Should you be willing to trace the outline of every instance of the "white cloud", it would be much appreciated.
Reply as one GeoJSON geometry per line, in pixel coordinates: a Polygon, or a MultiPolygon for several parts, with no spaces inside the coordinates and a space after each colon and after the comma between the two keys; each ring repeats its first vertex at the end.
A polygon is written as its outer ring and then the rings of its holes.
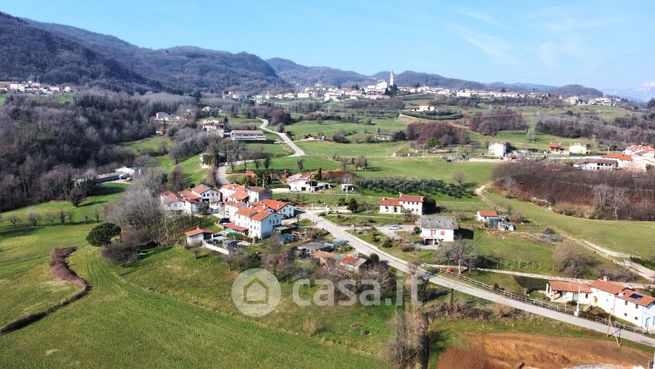
{"type": "Polygon", "coordinates": [[[506,41],[497,37],[491,35],[479,33],[465,27],[458,26],[450,27],[451,31],[457,34],[470,44],[477,48],[494,61],[500,64],[505,64],[518,65],[522,64],[514,55],[513,46],[506,41]]]}
{"type": "Polygon", "coordinates": [[[510,27],[500,22],[487,14],[476,11],[469,9],[456,9],[455,12],[465,16],[482,22],[489,25],[506,30],[510,30],[510,27]]]}

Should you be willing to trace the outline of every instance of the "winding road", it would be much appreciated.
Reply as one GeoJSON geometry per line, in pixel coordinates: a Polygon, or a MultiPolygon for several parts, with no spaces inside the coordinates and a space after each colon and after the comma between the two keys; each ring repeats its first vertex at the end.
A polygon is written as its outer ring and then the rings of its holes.
{"type": "MultiPolygon", "coordinates": [[[[300,157],[305,156],[305,152],[299,147],[284,133],[276,132],[268,128],[269,121],[266,119],[259,118],[262,123],[260,127],[262,130],[276,135],[280,137],[282,141],[290,147],[294,152],[294,153],[288,157],[300,157]]],[[[230,166],[229,164],[225,164],[218,167],[216,173],[216,177],[219,182],[223,185],[230,183],[227,179],[227,170],[230,166]]],[[[242,161],[238,161],[233,164],[237,165],[242,164],[246,162],[250,162],[252,160],[246,160],[242,161]]]]}

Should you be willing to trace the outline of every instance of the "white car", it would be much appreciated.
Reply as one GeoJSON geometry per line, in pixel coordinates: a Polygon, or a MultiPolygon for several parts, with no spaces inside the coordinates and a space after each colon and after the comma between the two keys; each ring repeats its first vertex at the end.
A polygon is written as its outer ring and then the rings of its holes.
{"type": "Polygon", "coordinates": [[[397,224],[393,225],[392,224],[389,228],[389,230],[395,231],[400,230],[401,230],[401,226],[397,224]]]}

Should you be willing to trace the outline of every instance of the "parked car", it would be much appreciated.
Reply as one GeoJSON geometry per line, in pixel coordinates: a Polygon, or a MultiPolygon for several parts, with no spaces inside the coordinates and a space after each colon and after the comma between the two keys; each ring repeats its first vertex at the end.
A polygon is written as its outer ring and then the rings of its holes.
{"type": "Polygon", "coordinates": [[[389,227],[390,230],[395,231],[402,229],[400,228],[402,227],[398,224],[394,224],[389,227]]]}

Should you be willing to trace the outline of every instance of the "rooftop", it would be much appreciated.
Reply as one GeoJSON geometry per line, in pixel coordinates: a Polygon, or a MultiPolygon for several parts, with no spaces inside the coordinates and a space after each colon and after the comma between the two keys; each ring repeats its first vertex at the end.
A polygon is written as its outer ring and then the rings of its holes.
{"type": "Polygon", "coordinates": [[[454,217],[447,216],[429,215],[425,215],[420,217],[419,221],[420,227],[430,229],[451,229],[455,230],[459,228],[457,223],[454,217]]]}

